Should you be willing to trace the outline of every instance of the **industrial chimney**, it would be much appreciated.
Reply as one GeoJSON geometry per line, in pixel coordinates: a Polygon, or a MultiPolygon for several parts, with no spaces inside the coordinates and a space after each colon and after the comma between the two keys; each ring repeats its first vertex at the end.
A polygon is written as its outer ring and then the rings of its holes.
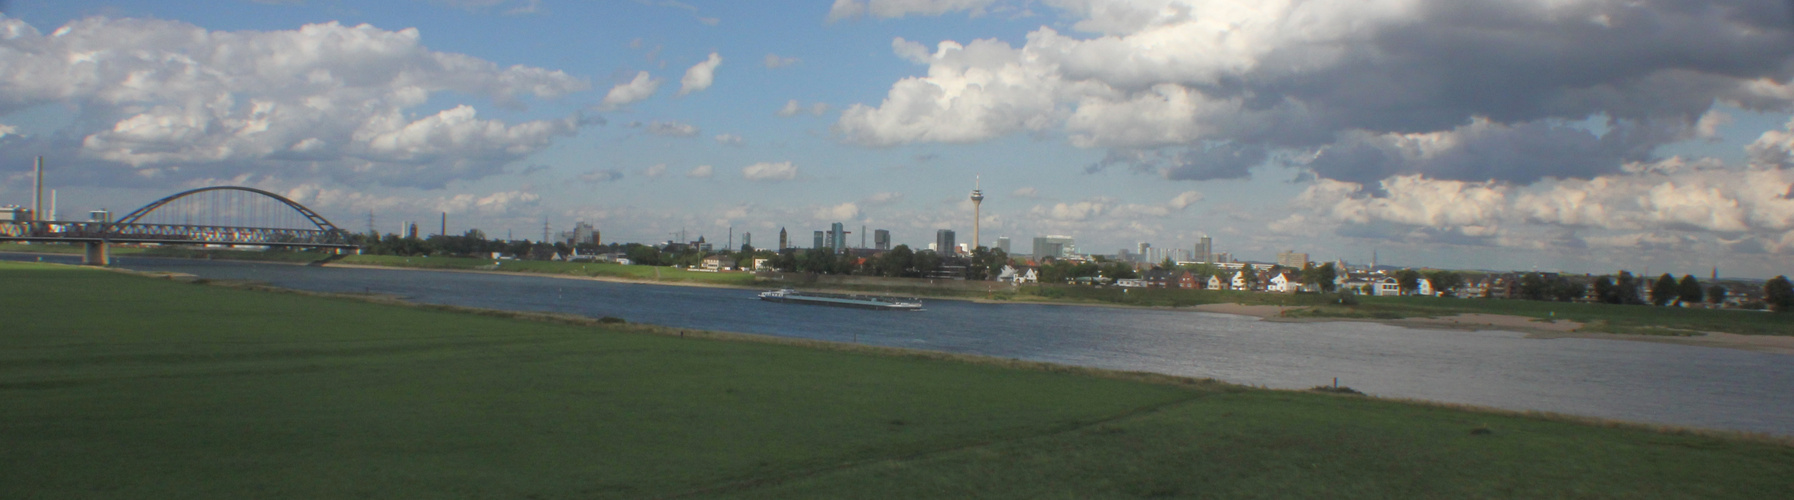
{"type": "Polygon", "coordinates": [[[43,220],[44,216],[43,207],[43,191],[44,185],[43,174],[44,158],[41,156],[37,156],[34,171],[35,186],[32,209],[32,216],[34,220],[43,220]]]}

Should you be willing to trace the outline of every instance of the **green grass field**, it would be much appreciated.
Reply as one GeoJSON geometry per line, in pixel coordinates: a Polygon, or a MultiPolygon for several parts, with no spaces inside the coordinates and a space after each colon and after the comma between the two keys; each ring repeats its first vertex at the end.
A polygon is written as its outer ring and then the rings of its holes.
{"type": "Polygon", "coordinates": [[[1787,498],[1794,494],[1794,448],[1781,440],[1580,423],[1560,418],[1474,411],[1325,394],[1251,389],[1215,383],[928,354],[573,321],[523,320],[501,313],[381,304],[352,299],[184,283],[74,267],[0,263],[0,491],[8,498],[594,498],[636,497],[880,498],[1389,497],[1688,497],[1787,498]]]}

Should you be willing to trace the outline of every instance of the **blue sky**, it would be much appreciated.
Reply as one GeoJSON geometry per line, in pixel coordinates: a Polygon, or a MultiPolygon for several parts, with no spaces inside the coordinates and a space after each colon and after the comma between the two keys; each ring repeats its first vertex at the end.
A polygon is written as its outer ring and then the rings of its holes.
{"type": "Polygon", "coordinates": [[[1794,175],[1789,169],[1794,37],[1784,1],[1646,2],[1505,0],[1474,6],[1418,0],[1375,0],[1355,6],[1179,0],[900,0],[777,2],[482,0],[133,2],[13,0],[7,7],[0,64],[0,203],[29,204],[29,157],[48,155],[64,214],[102,207],[123,211],[184,188],[235,183],[285,193],[349,228],[365,231],[369,211],[383,232],[448,211],[451,229],[539,238],[544,219],[559,231],[583,220],[597,225],[608,241],[658,241],[681,229],[719,241],[731,226],[769,246],[781,226],[802,237],[833,222],[890,229],[898,242],[925,246],[940,227],[970,239],[972,179],[982,177],[984,242],[1068,233],[1088,252],[1112,253],[1141,241],[1186,249],[1207,233],[1220,251],[1262,261],[1287,248],[1360,263],[1375,249],[1386,263],[1460,268],[1662,272],[1764,276],[1785,273],[1794,242],[1794,175]],[[642,71],[657,87],[620,99],[642,71]],[[716,59],[710,78],[681,82],[716,59]]]}

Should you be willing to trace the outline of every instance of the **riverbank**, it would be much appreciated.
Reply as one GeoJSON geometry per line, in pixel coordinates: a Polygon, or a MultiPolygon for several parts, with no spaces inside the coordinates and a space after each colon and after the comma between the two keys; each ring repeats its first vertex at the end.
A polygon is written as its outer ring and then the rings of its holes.
{"type": "MultiPolygon", "coordinates": [[[[1770,314],[1761,312],[1505,300],[1422,297],[1357,297],[1358,304],[1346,306],[1332,304],[1333,296],[1321,294],[1281,294],[1222,291],[1038,285],[1019,286],[987,284],[981,287],[963,282],[935,283],[917,279],[855,277],[852,283],[830,283],[813,276],[786,273],[781,280],[767,280],[748,273],[712,273],[650,266],[433,257],[349,256],[323,265],[331,267],[434,270],[578,279],[622,283],[748,289],[789,286],[814,291],[912,296],[935,300],[965,300],[990,303],[1033,303],[1084,306],[1188,309],[1260,317],[1268,320],[1305,322],[1366,321],[1415,328],[1484,329],[1514,331],[1547,338],[1562,336],[1611,340],[1661,342],[1783,353],[1794,352],[1794,314],[1770,314]],[[1762,339],[1758,336],[1780,337],[1784,340],[1762,339]]],[[[298,263],[309,260],[304,254],[153,249],[169,255],[151,253],[143,256],[176,257],[217,254],[223,258],[298,263]]],[[[33,244],[32,250],[47,250],[55,246],[33,244]]],[[[0,251],[27,247],[0,245],[0,251]]]]}
{"type": "Polygon", "coordinates": [[[580,317],[370,302],[357,297],[200,285],[64,266],[0,263],[0,303],[34,305],[8,314],[0,339],[0,451],[0,484],[24,497],[204,498],[456,497],[982,497],[1001,498],[1213,495],[1291,497],[1556,497],[1594,491],[1613,496],[1786,497],[1794,494],[1794,447],[1785,439],[1295,391],[1253,389],[1210,381],[894,349],[605,323],[580,317]]]}

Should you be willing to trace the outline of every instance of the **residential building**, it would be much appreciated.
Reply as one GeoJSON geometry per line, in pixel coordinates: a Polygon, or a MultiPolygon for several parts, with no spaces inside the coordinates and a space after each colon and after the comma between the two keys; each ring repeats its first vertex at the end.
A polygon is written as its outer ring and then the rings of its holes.
{"type": "Polygon", "coordinates": [[[1373,294],[1379,296],[1397,296],[1401,295],[1401,290],[1398,280],[1393,277],[1384,276],[1370,280],[1374,290],[1373,294]]]}
{"type": "Polygon", "coordinates": [[[1227,281],[1222,280],[1221,276],[1218,274],[1216,275],[1211,275],[1207,281],[1206,288],[1210,290],[1229,290],[1227,281]]]}
{"type": "Polygon", "coordinates": [[[879,229],[874,232],[874,249],[881,251],[886,251],[891,249],[890,238],[890,234],[888,230],[883,229],[879,229]]]}
{"type": "Polygon", "coordinates": [[[1272,274],[1266,282],[1266,290],[1270,292],[1287,293],[1293,293],[1298,290],[1299,284],[1292,273],[1285,271],[1281,271],[1272,274]]]}
{"type": "Polygon", "coordinates": [[[948,229],[937,230],[936,243],[935,247],[940,254],[944,255],[948,255],[956,250],[955,239],[955,232],[948,229]]]}

